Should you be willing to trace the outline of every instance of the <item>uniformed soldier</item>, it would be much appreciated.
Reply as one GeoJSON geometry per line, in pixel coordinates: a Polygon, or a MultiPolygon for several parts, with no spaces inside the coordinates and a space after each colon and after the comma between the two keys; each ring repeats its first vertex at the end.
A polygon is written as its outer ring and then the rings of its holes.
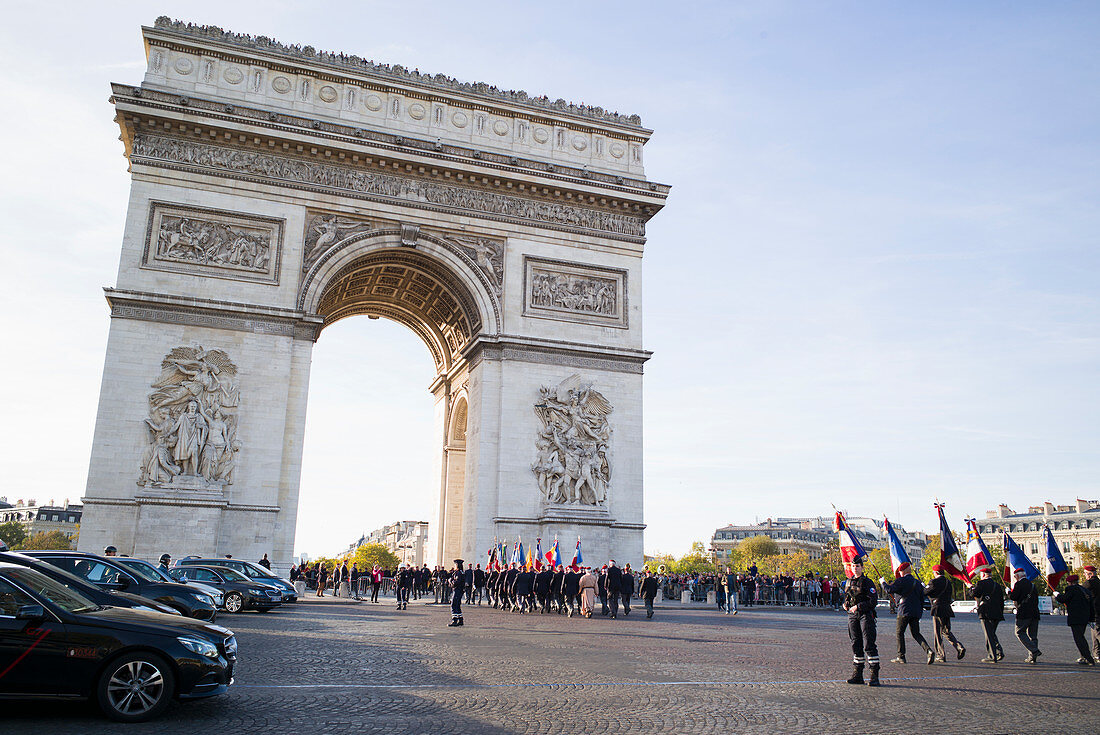
{"type": "Polygon", "coordinates": [[[952,583],[945,575],[943,566],[936,564],[933,568],[933,578],[926,587],[925,591],[931,603],[930,613],[933,621],[933,629],[934,649],[936,653],[936,659],[941,662],[945,662],[945,650],[942,639],[944,635],[954,647],[957,654],[957,659],[963,659],[966,650],[962,643],[952,633],[950,620],[954,615],[952,607],[953,596],[952,583]]]}
{"type": "Polygon", "coordinates": [[[998,581],[992,579],[990,567],[985,567],[980,570],[980,580],[969,589],[977,603],[977,613],[985,636],[987,651],[987,657],[982,659],[982,663],[996,663],[1004,658],[1004,653],[998,638],[996,630],[999,623],[1004,620],[1004,589],[998,581]]]}
{"type": "Polygon", "coordinates": [[[879,675],[880,666],[876,641],[876,610],[878,595],[874,582],[863,574],[863,558],[857,558],[852,564],[854,576],[849,580],[845,590],[843,609],[848,612],[848,629],[852,645],[854,669],[852,676],[846,682],[850,684],[864,684],[864,671],[865,665],[870,667],[870,678],[866,683],[870,686],[880,686],[879,675]]]}
{"type": "Polygon", "coordinates": [[[905,630],[909,630],[913,638],[927,655],[927,664],[933,664],[936,658],[933,650],[919,630],[919,621],[922,617],[925,592],[924,586],[911,572],[911,563],[905,562],[899,566],[897,572],[900,576],[893,583],[887,583],[883,577],[879,579],[880,586],[887,592],[893,595],[897,603],[897,625],[896,632],[898,655],[891,663],[906,664],[905,630]]]}
{"type": "Polygon", "coordinates": [[[1015,603],[1015,630],[1017,638],[1029,653],[1024,663],[1035,664],[1041,652],[1038,646],[1038,631],[1040,614],[1038,604],[1038,595],[1035,586],[1027,577],[1024,569],[1015,569],[1014,573],[1015,583],[1011,588],[1006,588],[1009,598],[1015,603]]]}
{"type": "Polygon", "coordinates": [[[456,627],[464,625],[461,605],[466,585],[466,576],[463,568],[464,560],[460,559],[454,559],[456,567],[452,572],[450,577],[452,590],[451,608],[452,612],[452,620],[448,627],[456,627]]]}
{"type": "Polygon", "coordinates": [[[414,577],[412,571],[403,563],[399,567],[396,580],[396,589],[398,609],[406,611],[414,577]]]}

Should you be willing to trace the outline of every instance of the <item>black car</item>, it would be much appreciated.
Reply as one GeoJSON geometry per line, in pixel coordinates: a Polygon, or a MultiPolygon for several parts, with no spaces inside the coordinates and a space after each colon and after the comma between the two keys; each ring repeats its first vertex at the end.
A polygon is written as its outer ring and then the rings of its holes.
{"type": "Polygon", "coordinates": [[[176,562],[176,566],[210,566],[227,567],[236,571],[251,579],[276,587],[282,592],[283,602],[292,603],[297,601],[297,593],[293,583],[278,576],[269,570],[255,563],[231,558],[211,558],[187,557],[176,562]]]}
{"type": "Polygon", "coordinates": [[[228,567],[187,565],[170,569],[168,574],[178,581],[196,581],[222,590],[226,612],[236,613],[244,609],[254,609],[260,612],[267,612],[281,603],[282,594],[277,588],[247,577],[233,569],[228,567]]]}
{"type": "Polygon", "coordinates": [[[160,715],[173,698],[185,699],[212,696],[228,691],[236,658],[236,641],[231,631],[221,627],[173,615],[98,605],[94,600],[27,566],[0,562],[0,698],[57,697],[94,699],[109,718],[126,722],[140,722],[160,715]]]}
{"type": "Polygon", "coordinates": [[[185,616],[211,622],[215,620],[217,611],[212,599],[194,588],[179,584],[147,579],[110,558],[84,552],[68,551],[27,551],[27,555],[45,561],[86,580],[109,592],[125,591],[159,602],[173,608],[185,616]]]}
{"type": "Polygon", "coordinates": [[[124,592],[108,592],[87,581],[44,561],[16,552],[0,551],[0,561],[29,567],[85,595],[100,605],[136,609],[179,615],[177,610],[154,600],[124,592]]]}

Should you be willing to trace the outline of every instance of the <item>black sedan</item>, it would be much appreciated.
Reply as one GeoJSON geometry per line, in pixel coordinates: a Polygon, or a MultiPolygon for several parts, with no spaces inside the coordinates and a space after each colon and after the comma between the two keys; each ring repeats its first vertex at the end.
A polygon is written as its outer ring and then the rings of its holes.
{"type": "Polygon", "coordinates": [[[124,591],[154,600],[173,608],[185,616],[211,622],[216,618],[217,610],[209,596],[185,585],[165,582],[159,579],[152,580],[146,579],[110,558],[88,553],[72,551],[26,551],[27,555],[45,561],[88,581],[109,592],[124,591]]]}
{"type": "Polygon", "coordinates": [[[282,603],[282,595],[279,589],[247,577],[231,568],[216,566],[189,566],[175,567],[169,570],[170,577],[179,581],[195,581],[218,588],[223,592],[224,606],[227,612],[235,613],[245,609],[254,609],[260,612],[266,612],[282,603]]]}
{"type": "Polygon", "coordinates": [[[21,553],[7,551],[0,540],[0,562],[6,562],[31,568],[75,590],[94,601],[99,605],[137,609],[179,615],[175,609],[153,600],[124,592],[108,592],[87,581],[48,563],[21,553]]]}
{"type": "Polygon", "coordinates": [[[297,602],[297,593],[293,583],[276,575],[271,571],[255,563],[237,559],[225,558],[203,558],[191,556],[177,561],[176,566],[209,566],[226,567],[234,570],[249,578],[268,585],[274,586],[282,592],[282,602],[287,603],[297,602]]]}
{"type": "Polygon", "coordinates": [[[237,643],[231,631],[221,627],[173,615],[98,605],[94,600],[28,567],[0,562],[0,698],[50,697],[93,698],[108,717],[123,722],[145,721],[161,714],[173,698],[187,699],[223,694],[231,683],[237,643]]]}

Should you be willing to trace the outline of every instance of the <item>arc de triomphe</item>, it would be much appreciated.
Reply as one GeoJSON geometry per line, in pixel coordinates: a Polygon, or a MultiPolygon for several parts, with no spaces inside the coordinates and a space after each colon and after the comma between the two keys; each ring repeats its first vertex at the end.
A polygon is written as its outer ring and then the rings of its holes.
{"type": "Polygon", "coordinates": [[[268,552],[280,570],[288,568],[293,551],[312,346],[327,324],[354,315],[389,318],[415,330],[433,354],[440,489],[429,558],[438,563],[460,556],[481,561],[494,539],[560,538],[566,557],[580,535],[587,556],[642,560],[642,392],[641,271],[645,224],[663,205],[669,187],[645,180],[641,151],[650,134],[637,118],[377,63],[164,19],[143,30],[148,66],[141,86],[114,84],[112,98],[133,177],[116,288],[106,288],[111,320],[79,545],[95,552],[110,543],[135,556],[229,553],[251,559],[268,552]]]}

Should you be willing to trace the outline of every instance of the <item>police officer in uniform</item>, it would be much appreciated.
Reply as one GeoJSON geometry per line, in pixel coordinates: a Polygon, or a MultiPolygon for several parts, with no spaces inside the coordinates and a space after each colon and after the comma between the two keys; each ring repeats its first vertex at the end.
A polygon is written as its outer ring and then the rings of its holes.
{"type": "Polygon", "coordinates": [[[461,606],[466,585],[466,576],[463,568],[464,560],[455,558],[454,562],[457,567],[452,571],[450,576],[452,591],[451,607],[452,613],[452,620],[448,627],[456,627],[464,625],[461,606]]]}
{"type": "Polygon", "coordinates": [[[863,558],[858,558],[852,562],[853,574],[846,587],[843,605],[843,609],[848,612],[848,629],[852,645],[854,669],[852,676],[846,682],[850,684],[864,684],[864,669],[866,664],[870,669],[870,678],[866,683],[870,686],[880,686],[879,677],[880,666],[876,641],[876,610],[878,595],[874,582],[863,573],[863,558]]]}

